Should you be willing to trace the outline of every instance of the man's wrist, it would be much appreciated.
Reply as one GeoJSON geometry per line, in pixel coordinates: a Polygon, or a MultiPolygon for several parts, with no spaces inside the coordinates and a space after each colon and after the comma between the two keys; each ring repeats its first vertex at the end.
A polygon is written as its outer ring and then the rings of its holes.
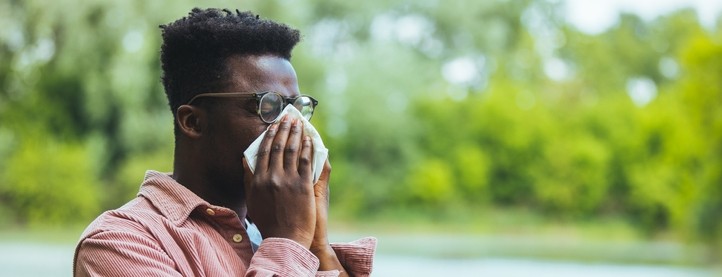
{"type": "Polygon", "coordinates": [[[340,263],[333,248],[328,244],[320,246],[315,245],[311,247],[310,251],[319,259],[320,265],[319,270],[323,271],[334,270],[344,271],[343,267],[340,263]]]}
{"type": "Polygon", "coordinates": [[[310,251],[320,259],[322,257],[320,256],[327,257],[331,257],[335,258],[336,256],[335,252],[328,242],[323,244],[312,244],[309,249],[310,251]]]}

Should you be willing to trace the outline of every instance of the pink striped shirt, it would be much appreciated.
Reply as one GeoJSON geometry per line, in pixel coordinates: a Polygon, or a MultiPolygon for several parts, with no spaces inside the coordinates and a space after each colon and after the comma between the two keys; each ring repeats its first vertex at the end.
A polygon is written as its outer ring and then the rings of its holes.
{"type": "MultiPolygon", "coordinates": [[[[265,238],[254,254],[245,226],[234,211],[227,208],[211,205],[165,174],[148,170],[137,198],[118,209],[105,212],[92,222],[82,235],[75,252],[74,276],[338,276],[338,271],[318,271],[319,261],[309,250],[292,240],[280,238],[265,238]]],[[[364,238],[350,243],[332,245],[341,263],[352,276],[367,276],[371,274],[376,238],[364,238]]]]}

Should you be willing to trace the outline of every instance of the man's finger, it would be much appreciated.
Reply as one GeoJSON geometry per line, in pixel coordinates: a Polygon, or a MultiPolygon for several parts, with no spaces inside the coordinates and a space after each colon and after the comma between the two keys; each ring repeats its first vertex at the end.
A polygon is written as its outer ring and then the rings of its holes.
{"type": "Polygon", "coordinates": [[[311,140],[309,136],[304,136],[302,143],[302,149],[298,159],[298,172],[301,177],[305,179],[313,179],[313,171],[312,167],[313,157],[313,148],[311,140]]]}
{"type": "Polygon", "coordinates": [[[302,143],[302,137],[303,133],[302,128],[303,123],[300,120],[294,119],[290,129],[288,139],[286,142],[285,148],[284,150],[283,165],[286,170],[290,172],[295,172],[297,169],[297,165],[299,160],[299,156],[303,146],[302,143]]]}
{"type": "Polygon", "coordinates": [[[291,121],[286,114],[280,121],[277,132],[270,147],[269,162],[269,169],[275,172],[282,172],[283,168],[284,155],[286,144],[291,126],[291,121]]]}
{"type": "Polygon", "coordinates": [[[324,183],[328,184],[328,179],[329,181],[331,171],[331,167],[330,163],[328,159],[326,159],[321,173],[319,177],[319,181],[317,182],[325,181],[324,183]]]}
{"type": "Polygon", "coordinates": [[[328,183],[329,183],[331,168],[330,162],[327,159],[324,164],[323,169],[319,177],[319,179],[314,186],[314,192],[316,197],[322,197],[322,196],[326,198],[326,202],[328,201],[328,197],[330,192],[328,183]]]}
{"type": "Polygon", "coordinates": [[[256,172],[264,172],[268,171],[271,150],[271,146],[277,133],[278,126],[278,122],[271,125],[266,132],[264,137],[260,144],[257,152],[255,168],[256,172]]]}

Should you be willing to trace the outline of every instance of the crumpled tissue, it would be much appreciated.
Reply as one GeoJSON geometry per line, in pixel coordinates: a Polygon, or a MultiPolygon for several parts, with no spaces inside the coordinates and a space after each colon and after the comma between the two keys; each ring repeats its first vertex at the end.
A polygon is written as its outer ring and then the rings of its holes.
{"type": "MultiPolygon", "coordinates": [[[[278,118],[280,120],[284,115],[289,114],[289,121],[295,118],[300,120],[303,124],[303,133],[311,138],[313,146],[313,158],[312,169],[314,178],[312,182],[316,183],[323,169],[324,163],[328,156],[328,150],[323,143],[321,138],[318,132],[311,124],[293,105],[289,104],[284,109],[278,118]]],[[[243,152],[251,172],[255,172],[258,149],[268,129],[252,142],[248,148],[243,152]]]]}

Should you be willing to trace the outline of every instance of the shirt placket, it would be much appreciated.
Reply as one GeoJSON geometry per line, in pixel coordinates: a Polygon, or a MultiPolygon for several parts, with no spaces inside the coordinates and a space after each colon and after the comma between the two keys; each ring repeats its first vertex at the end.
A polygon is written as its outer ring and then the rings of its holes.
{"type": "Polygon", "coordinates": [[[205,207],[205,213],[214,224],[215,228],[223,238],[233,249],[238,256],[245,260],[250,258],[253,254],[252,248],[250,242],[250,240],[241,220],[238,217],[236,213],[231,210],[226,208],[209,206],[210,207],[205,207]]]}

